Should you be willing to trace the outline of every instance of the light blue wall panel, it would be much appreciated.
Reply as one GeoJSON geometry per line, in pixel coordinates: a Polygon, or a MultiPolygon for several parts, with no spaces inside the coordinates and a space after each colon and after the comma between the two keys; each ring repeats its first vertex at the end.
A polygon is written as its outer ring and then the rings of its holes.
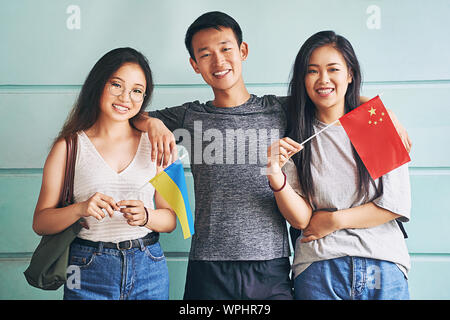
{"type": "Polygon", "coordinates": [[[12,258],[0,258],[0,300],[22,299],[31,300],[52,300],[56,299],[58,300],[62,299],[63,292],[62,288],[56,291],[45,291],[29,286],[23,274],[29,263],[29,258],[14,257],[12,258]]]}
{"type": "Polygon", "coordinates": [[[418,300],[450,300],[450,278],[448,275],[450,268],[450,255],[435,255],[429,254],[427,255],[412,255],[411,262],[412,266],[408,278],[408,282],[410,291],[411,299],[418,300]]]}
{"type": "Polygon", "coordinates": [[[0,118],[3,119],[0,128],[0,134],[2,138],[0,141],[0,148],[9,152],[1,152],[0,157],[0,168],[42,168],[52,143],[62,126],[75,99],[73,93],[67,93],[63,91],[59,94],[42,92],[34,93],[25,92],[13,93],[4,92],[0,94],[0,118]]]}
{"type": "Polygon", "coordinates": [[[35,207],[39,195],[42,173],[6,173],[0,174],[0,224],[1,228],[0,245],[0,253],[13,253],[32,252],[36,247],[40,238],[33,232],[32,227],[33,215],[35,207]]]}
{"type": "Polygon", "coordinates": [[[425,170],[410,170],[411,184],[412,209],[410,222],[406,223],[405,226],[410,238],[406,240],[410,252],[419,253],[450,253],[450,237],[449,233],[450,219],[450,204],[448,200],[450,193],[450,170],[425,170]]]}
{"type": "Polygon", "coordinates": [[[450,146],[450,114],[448,111],[450,108],[450,102],[447,95],[450,91],[450,81],[437,81],[433,82],[419,81],[421,82],[403,83],[369,83],[364,85],[363,93],[370,97],[381,94],[381,99],[388,108],[392,109],[408,131],[413,143],[410,166],[419,167],[450,167],[450,149],[443,146],[450,146]]]}
{"type": "MultiPolygon", "coordinates": [[[[5,49],[0,52],[0,299],[59,299],[63,293],[41,291],[28,286],[22,274],[39,239],[31,230],[32,216],[39,191],[43,165],[53,139],[60,129],[88,72],[100,56],[115,47],[130,46],[142,51],[149,59],[156,85],[155,94],[148,109],[154,110],[196,100],[205,101],[213,99],[212,90],[203,83],[202,77],[192,71],[184,44],[184,34],[190,23],[203,12],[221,10],[233,16],[241,25],[251,53],[243,65],[244,78],[251,93],[285,95],[293,62],[299,48],[305,39],[319,30],[332,29],[344,35],[352,42],[360,61],[364,77],[363,95],[370,96],[381,94],[386,106],[394,111],[408,131],[413,143],[410,167],[412,194],[412,219],[405,226],[409,235],[407,242],[412,258],[412,268],[409,278],[411,297],[415,299],[450,299],[449,267],[450,241],[448,231],[450,226],[448,196],[450,192],[450,119],[448,94],[450,87],[450,42],[445,41],[445,31],[450,29],[450,0],[423,1],[419,0],[285,0],[281,1],[241,0],[215,1],[205,0],[131,1],[109,0],[40,0],[8,0],[0,3],[0,36],[5,49]]],[[[180,299],[183,293],[190,239],[184,241],[179,223],[175,232],[161,235],[161,243],[167,255],[171,282],[170,299],[180,299]]],[[[185,171],[188,183],[190,200],[194,201],[192,176],[185,160],[185,171]]]]}
{"type": "Polygon", "coordinates": [[[169,299],[174,300],[182,300],[183,298],[185,285],[186,273],[188,261],[188,257],[168,257],[167,262],[169,270],[169,299]]]}
{"type": "Polygon", "coordinates": [[[18,0],[5,2],[0,11],[0,21],[9,28],[0,28],[0,38],[8,44],[8,50],[0,51],[0,84],[80,84],[85,77],[85,73],[102,54],[114,47],[132,46],[144,52],[150,59],[158,84],[203,83],[201,77],[191,72],[183,40],[185,32],[190,23],[202,13],[213,10],[221,10],[230,14],[240,23],[244,33],[244,39],[250,45],[250,56],[245,65],[246,81],[251,82],[273,83],[286,82],[294,58],[300,46],[307,37],[320,30],[333,29],[347,36],[353,43],[361,60],[367,62],[367,79],[373,81],[413,80],[424,79],[450,79],[450,65],[439,63],[446,60],[450,45],[437,30],[449,30],[448,0],[435,0],[431,2],[400,0],[395,1],[383,0],[339,0],[319,1],[297,0],[271,1],[249,0],[244,3],[239,0],[229,0],[225,2],[203,0],[139,1],[104,0],[48,1],[18,0]],[[79,30],[76,11],[70,11],[71,4],[79,8],[79,30]],[[428,55],[435,59],[423,59],[424,45],[428,55]]]}

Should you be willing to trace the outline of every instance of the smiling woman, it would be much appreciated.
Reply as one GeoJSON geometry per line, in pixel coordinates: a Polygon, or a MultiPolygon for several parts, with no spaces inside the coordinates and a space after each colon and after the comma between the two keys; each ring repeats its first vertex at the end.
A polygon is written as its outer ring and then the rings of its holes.
{"type": "Polygon", "coordinates": [[[344,109],[344,98],[348,88],[348,84],[352,82],[352,76],[345,60],[341,53],[331,45],[325,45],[313,51],[311,55],[305,79],[305,86],[307,93],[311,100],[318,109],[317,115],[319,120],[325,123],[331,123],[330,119],[334,119],[341,114],[344,109]]]}
{"type": "Polygon", "coordinates": [[[168,299],[168,270],[159,241],[159,232],[170,232],[176,228],[176,218],[174,212],[152,186],[138,191],[143,184],[163,169],[150,160],[151,145],[146,135],[133,127],[129,121],[144,110],[151,96],[153,85],[151,71],[146,58],[133,48],[119,48],[106,53],[94,66],[82,87],[78,100],[54,144],[44,166],[42,185],[34,216],[33,229],[38,234],[52,234],[60,232],[80,219],[84,219],[84,227],[70,246],[69,264],[79,268],[81,286],[64,285],[64,299],[168,299]],[[74,204],[61,208],[57,206],[64,180],[66,144],[65,137],[78,136],[73,192],[74,204]],[[125,271],[128,265],[136,266],[135,273],[130,274],[125,271]]]}
{"type": "MultiPolygon", "coordinates": [[[[284,158],[279,156],[278,167],[285,165],[284,181],[287,187],[279,189],[276,184],[274,192],[278,206],[290,224],[303,229],[301,236],[295,241],[295,253],[292,268],[294,276],[294,298],[300,299],[409,299],[407,276],[410,266],[410,259],[402,232],[396,220],[409,222],[411,206],[410,185],[407,165],[401,166],[376,179],[372,179],[343,127],[334,123],[359,106],[361,74],[358,60],[352,46],[348,40],[332,31],[322,31],[313,35],[304,42],[296,58],[290,87],[288,123],[292,140],[284,140],[284,158]],[[313,134],[320,133],[299,152],[294,141],[303,141],[313,134]],[[293,161],[288,162],[290,155],[293,161]]],[[[271,181],[283,181],[280,169],[271,181]]],[[[274,145],[275,152],[282,147],[274,145]]]]}
{"type": "MultiPolygon", "coordinates": [[[[140,110],[145,93],[145,82],[146,84],[145,74],[137,63],[125,63],[113,74],[111,78],[105,86],[100,101],[100,105],[101,113],[98,120],[102,121],[102,117],[109,115],[115,117],[118,115],[125,115],[130,118],[134,117],[140,110]],[[110,112],[114,110],[114,114],[110,112]]],[[[118,117],[119,121],[124,119],[124,117],[118,117]]]]}

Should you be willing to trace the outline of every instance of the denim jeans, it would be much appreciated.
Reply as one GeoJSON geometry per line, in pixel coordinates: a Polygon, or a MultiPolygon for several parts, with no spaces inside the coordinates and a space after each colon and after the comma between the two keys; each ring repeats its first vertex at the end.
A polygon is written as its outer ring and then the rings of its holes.
{"type": "Polygon", "coordinates": [[[409,294],[408,283],[403,273],[395,263],[386,261],[367,258],[345,256],[340,258],[333,259],[314,262],[305,270],[295,278],[294,287],[294,298],[298,300],[409,300],[409,294]]]}
{"type": "Polygon", "coordinates": [[[64,288],[64,300],[78,300],[82,299],[103,300],[122,300],[149,299],[156,300],[169,299],[169,280],[166,260],[159,242],[145,247],[140,239],[141,247],[123,250],[104,248],[100,241],[98,248],[72,243],[69,257],[68,278],[64,288]]]}

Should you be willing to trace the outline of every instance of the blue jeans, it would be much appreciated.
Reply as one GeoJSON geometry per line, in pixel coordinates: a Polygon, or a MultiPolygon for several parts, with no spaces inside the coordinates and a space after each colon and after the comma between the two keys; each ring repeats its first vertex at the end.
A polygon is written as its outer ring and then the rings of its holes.
{"type": "Polygon", "coordinates": [[[68,278],[64,288],[64,300],[79,300],[83,299],[104,300],[122,300],[149,299],[156,300],[169,299],[169,280],[166,260],[159,242],[145,247],[140,240],[141,247],[123,250],[104,248],[101,242],[97,248],[72,243],[69,257],[68,278]]]}
{"type": "Polygon", "coordinates": [[[340,258],[333,259],[314,262],[305,270],[295,278],[294,287],[294,298],[298,300],[409,300],[409,294],[408,283],[403,273],[395,263],[386,261],[367,258],[345,256],[340,258]]]}

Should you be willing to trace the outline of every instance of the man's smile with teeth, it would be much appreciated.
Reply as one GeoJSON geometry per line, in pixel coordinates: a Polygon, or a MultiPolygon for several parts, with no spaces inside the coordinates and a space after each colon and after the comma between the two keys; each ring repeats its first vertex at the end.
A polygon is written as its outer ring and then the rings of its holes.
{"type": "Polygon", "coordinates": [[[226,70],[218,72],[214,72],[213,75],[216,76],[222,76],[226,74],[231,70],[229,69],[226,70]]]}

